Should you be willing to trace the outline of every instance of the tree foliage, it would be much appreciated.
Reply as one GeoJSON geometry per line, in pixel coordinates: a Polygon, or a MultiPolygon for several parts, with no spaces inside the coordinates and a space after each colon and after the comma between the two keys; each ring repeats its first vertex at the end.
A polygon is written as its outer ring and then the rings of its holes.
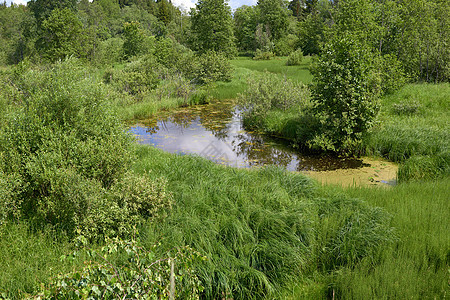
{"type": "Polygon", "coordinates": [[[197,2],[195,9],[191,10],[191,28],[194,38],[192,44],[195,50],[201,52],[205,52],[210,50],[224,53],[228,56],[234,55],[236,50],[235,46],[233,30],[233,23],[231,15],[231,9],[224,0],[201,0],[197,2]]]}
{"type": "Polygon", "coordinates": [[[234,30],[238,48],[245,51],[253,51],[256,49],[255,40],[255,32],[259,21],[259,17],[258,8],[254,6],[249,6],[243,5],[235,10],[234,15],[234,30]]]}
{"type": "Polygon", "coordinates": [[[322,125],[321,131],[311,143],[311,146],[343,153],[352,154],[356,152],[363,136],[373,124],[379,109],[378,98],[380,90],[378,75],[374,66],[374,58],[369,47],[359,42],[350,35],[337,37],[329,43],[325,47],[311,71],[314,76],[311,93],[315,106],[315,112],[319,118],[322,125]]]}
{"type": "Polygon", "coordinates": [[[9,115],[0,131],[0,173],[2,177],[0,184],[0,195],[4,195],[0,204],[0,224],[11,219],[24,218],[40,226],[52,225],[66,231],[70,237],[78,230],[87,238],[95,240],[107,237],[124,235],[143,218],[155,218],[164,215],[164,210],[171,208],[171,195],[165,192],[165,180],[152,181],[146,175],[138,176],[128,172],[133,158],[133,139],[127,133],[107,101],[109,93],[102,84],[98,84],[85,75],[85,71],[74,58],[56,65],[49,71],[37,73],[25,68],[17,70],[11,79],[14,86],[20,86],[20,91],[16,99],[8,100],[22,102],[23,108],[9,115]]]}
{"type": "Polygon", "coordinates": [[[77,0],[60,0],[56,1],[48,0],[31,0],[27,2],[27,5],[32,12],[37,21],[38,27],[49,17],[54,9],[59,9],[61,10],[66,8],[75,12],[77,8],[77,0]]]}
{"type": "Polygon", "coordinates": [[[124,42],[123,46],[124,52],[125,57],[129,58],[136,55],[140,54],[143,49],[144,37],[144,33],[139,22],[126,22],[123,26],[124,38],[124,42]]]}
{"type": "Polygon", "coordinates": [[[40,46],[44,52],[44,56],[51,61],[55,61],[59,59],[63,59],[68,56],[78,54],[81,47],[80,38],[82,31],[82,25],[76,14],[68,8],[60,9],[59,8],[53,10],[48,18],[43,21],[42,26],[42,36],[40,42],[40,46]]]}
{"type": "Polygon", "coordinates": [[[284,0],[261,0],[257,3],[260,13],[260,17],[261,23],[267,26],[269,30],[271,35],[275,40],[279,39],[285,35],[287,31],[288,25],[288,18],[289,14],[287,4],[284,0]]]}

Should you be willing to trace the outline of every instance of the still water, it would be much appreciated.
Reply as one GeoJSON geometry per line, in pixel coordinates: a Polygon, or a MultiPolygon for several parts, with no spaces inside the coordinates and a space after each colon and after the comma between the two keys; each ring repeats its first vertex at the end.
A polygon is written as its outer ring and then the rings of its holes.
{"type": "Polygon", "coordinates": [[[303,155],[283,140],[278,140],[244,129],[239,111],[232,101],[221,101],[212,104],[183,108],[168,112],[162,112],[147,120],[143,120],[131,127],[130,131],[137,136],[139,143],[148,144],[172,153],[199,155],[220,164],[243,168],[258,167],[266,165],[274,165],[283,166],[288,170],[306,172],[324,182],[333,182],[330,176],[345,178],[344,173],[350,173],[350,184],[357,184],[361,179],[355,179],[354,173],[363,171],[363,181],[374,183],[385,183],[392,184],[395,180],[395,174],[388,162],[369,161],[364,159],[346,159],[322,155],[303,155]],[[384,169],[389,169],[389,175],[382,175],[384,169]]]}
{"type": "Polygon", "coordinates": [[[140,143],[152,145],[172,153],[195,154],[209,159],[217,163],[231,166],[247,168],[272,164],[282,166],[291,171],[321,171],[348,168],[357,168],[363,166],[363,161],[358,159],[342,159],[326,156],[311,156],[303,155],[288,145],[285,141],[272,139],[255,132],[247,131],[243,128],[239,111],[232,102],[221,102],[180,109],[166,113],[162,113],[149,120],[142,121],[131,128],[131,132],[137,136],[140,143]]]}

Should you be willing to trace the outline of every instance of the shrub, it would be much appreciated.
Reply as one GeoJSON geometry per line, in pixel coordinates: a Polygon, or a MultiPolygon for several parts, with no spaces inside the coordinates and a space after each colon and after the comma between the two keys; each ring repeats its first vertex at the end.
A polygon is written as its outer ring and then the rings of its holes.
{"type": "Polygon", "coordinates": [[[238,103],[243,108],[244,122],[257,127],[263,120],[268,112],[273,109],[282,110],[284,111],[292,107],[296,107],[300,110],[305,109],[310,106],[309,91],[306,86],[301,83],[295,83],[286,78],[281,78],[277,75],[266,72],[260,76],[249,77],[247,90],[242,94],[238,94],[238,103]]]}
{"type": "Polygon", "coordinates": [[[85,75],[85,70],[79,66],[76,59],[57,64],[47,71],[37,72],[31,70],[18,77],[22,91],[21,96],[24,107],[7,116],[6,124],[0,132],[0,173],[2,177],[0,184],[3,200],[0,204],[0,220],[3,222],[9,218],[25,217],[39,224],[49,223],[65,230],[72,235],[78,227],[88,238],[95,239],[126,234],[140,218],[155,218],[161,207],[170,208],[170,195],[164,194],[165,182],[153,182],[142,177],[135,177],[125,173],[130,167],[133,157],[133,140],[113,112],[107,102],[108,92],[105,86],[94,81],[85,75]]]}
{"type": "Polygon", "coordinates": [[[160,80],[159,75],[161,71],[161,66],[156,61],[155,57],[151,55],[147,55],[127,64],[123,70],[110,70],[105,72],[104,79],[105,83],[110,83],[119,91],[123,91],[135,96],[139,96],[141,97],[146,93],[156,88],[160,80]]]}
{"type": "Polygon", "coordinates": [[[292,34],[289,34],[277,40],[274,47],[274,51],[277,56],[287,56],[291,54],[295,49],[295,47],[298,42],[298,38],[297,36],[292,34]]]}
{"type": "Polygon", "coordinates": [[[408,80],[402,66],[400,61],[393,55],[388,54],[383,56],[378,57],[376,61],[379,69],[381,80],[381,87],[383,94],[389,94],[394,92],[404,86],[408,80]]]}
{"type": "Polygon", "coordinates": [[[198,57],[198,67],[194,71],[193,78],[194,82],[201,84],[206,84],[217,81],[230,81],[232,74],[232,68],[230,63],[228,59],[224,54],[212,51],[208,51],[198,57]]]}
{"type": "Polygon", "coordinates": [[[124,55],[126,58],[130,58],[134,56],[139,55],[142,51],[144,47],[144,40],[145,42],[144,32],[141,27],[141,23],[132,21],[133,22],[125,22],[123,25],[123,33],[124,37],[123,50],[124,55]]]}
{"type": "Polygon", "coordinates": [[[291,66],[296,65],[300,65],[303,59],[303,54],[301,50],[302,49],[297,49],[297,50],[293,52],[290,54],[286,63],[286,65],[291,66]]]}
{"type": "Polygon", "coordinates": [[[325,46],[324,50],[312,67],[310,72],[314,75],[311,93],[316,106],[314,110],[322,125],[321,133],[316,136],[310,143],[311,146],[344,154],[355,154],[361,145],[361,139],[368,129],[372,126],[379,109],[378,98],[380,89],[379,80],[373,65],[373,56],[368,47],[359,43],[350,36],[335,37],[335,38],[325,46]]]}
{"type": "Polygon", "coordinates": [[[275,56],[273,52],[269,51],[263,51],[259,49],[257,49],[253,57],[254,60],[269,60],[275,56]]]}
{"type": "Polygon", "coordinates": [[[68,274],[60,275],[48,284],[42,286],[40,292],[34,297],[41,299],[95,299],[99,298],[106,299],[123,299],[127,298],[142,299],[168,299],[172,298],[193,299],[198,299],[203,289],[195,272],[194,263],[200,263],[205,258],[189,247],[180,247],[171,251],[163,256],[158,254],[158,245],[155,245],[148,250],[142,247],[136,240],[124,241],[117,239],[110,240],[107,244],[99,249],[88,249],[82,236],[77,239],[83,243],[84,247],[70,255],[61,257],[65,260],[73,260],[79,257],[89,257],[82,269],[78,269],[68,274]],[[174,288],[171,292],[171,279],[174,283],[174,288]]]}
{"type": "Polygon", "coordinates": [[[96,51],[93,59],[95,64],[99,67],[112,64],[121,61],[123,57],[123,47],[124,41],[120,38],[111,38],[100,42],[96,51]]]}
{"type": "Polygon", "coordinates": [[[179,66],[179,62],[184,52],[188,52],[189,50],[176,42],[169,38],[161,38],[156,39],[155,44],[155,49],[154,54],[158,62],[168,68],[176,68],[179,66]]]}
{"type": "Polygon", "coordinates": [[[186,102],[191,95],[195,92],[195,86],[186,79],[179,74],[175,74],[173,75],[168,75],[166,79],[156,88],[155,93],[158,99],[160,100],[164,98],[182,98],[186,102]]]}
{"type": "Polygon", "coordinates": [[[9,175],[5,174],[1,169],[0,172],[0,227],[7,222],[9,218],[19,219],[21,212],[20,212],[22,201],[18,197],[21,187],[23,183],[20,177],[14,174],[9,175]]]}

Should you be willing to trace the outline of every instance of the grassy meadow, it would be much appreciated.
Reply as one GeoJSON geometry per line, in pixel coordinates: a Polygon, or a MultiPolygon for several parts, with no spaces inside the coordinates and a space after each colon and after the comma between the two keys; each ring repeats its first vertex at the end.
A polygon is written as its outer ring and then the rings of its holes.
{"type": "MultiPolygon", "coordinates": [[[[449,296],[450,237],[448,197],[450,193],[448,135],[449,84],[409,84],[393,94],[383,97],[377,124],[364,141],[364,150],[367,154],[384,157],[400,163],[399,185],[388,188],[321,186],[305,175],[291,173],[276,167],[257,169],[237,169],[217,165],[200,157],[172,154],[147,146],[130,145],[133,162],[126,166],[125,174],[114,179],[120,183],[123,177],[132,176],[130,191],[134,188],[133,182],[144,178],[150,182],[164,182],[162,191],[156,191],[171,201],[163,217],[155,218],[161,211],[153,212],[136,224],[140,246],[150,250],[154,244],[159,245],[155,255],[162,255],[177,247],[189,246],[207,258],[203,262],[178,268],[192,268],[204,289],[199,293],[202,299],[443,299],[449,296]]],[[[31,217],[0,224],[0,298],[17,299],[32,297],[60,275],[83,268],[91,258],[80,256],[70,260],[61,258],[78,249],[71,233],[52,226],[36,226],[31,217]]],[[[102,83],[88,97],[106,97],[102,103],[117,115],[122,123],[145,117],[159,110],[205,102],[212,97],[219,99],[235,98],[247,88],[247,78],[266,71],[303,83],[311,82],[308,66],[311,58],[305,57],[301,66],[286,66],[286,57],[260,62],[243,57],[231,60],[234,70],[229,82],[220,81],[207,86],[208,90],[189,90],[189,97],[162,97],[149,93],[131,97],[102,83]]],[[[79,185],[67,192],[72,195],[79,189],[91,197],[106,193],[102,201],[113,199],[123,192],[107,186],[98,187],[94,183],[96,173],[84,181],[68,172],[77,166],[69,166],[64,176],[52,178],[47,171],[58,164],[59,155],[51,156],[54,151],[44,151],[39,154],[45,160],[41,169],[32,159],[25,165],[39,176],[33,196],[46,187],[46,180],[60,180],[63,186],[66,174],[79,185]]],[[[82,120],[86,109],[77,107],[77,98],[85,99],[85,92],[103,79],[106,70],[88,70],[93,74],[89,83],[74,83],[75,92],[62,88],[35,94],[37,99],[45,101],[47,93],[68,102],[76,113],[67,116],[82,120]]],[[[303,121],[298,119],[299,110],[271,111],[263,121],[267,133],[287,138],[295,136],[303,121]]],[[[2,93],[0,125],[5,127],[11,113],[22,105],[6,99],[19,99],[13,88],[2,93]]],[[[137,205],[142,193],[122,195],[121,201],[137,205]]],[[[109,219],[106,213],[98,216],[107,226],[121,219],[116,215],[109,219]]],[[[77,150],[59,145],[57,153],[63,157],[77,150]]],[[[98,250],[105,245],[103,240],[93,240],[88,247],[98,250]]],[[[34,71],[24,77],[24,86],[36,78],[34,71]]],[[[7,185],[10,181],[1,179],[0,188],[13,192],[7,185]]],[[[54,190],[48,189],[43,199],[50,201],[54,190]]],[[[160,92],[171,90],[163,82],[160,92]]],[[[63,136],[64,132],[56,125],[54,131],[63,136]]],[[[7,202],[9,194],[1,194],[0,199],[7,202]]],[[[114,159],[105,162],[96,157],[100,163],[116,163],[114,159]]],[[[79,142],[80,148],[89,146],[79,142]]],[[[86,157],[95,155],[87,151],[86,157]]],[[[129,231],[123,238],[133,235],[129,231]]]]}

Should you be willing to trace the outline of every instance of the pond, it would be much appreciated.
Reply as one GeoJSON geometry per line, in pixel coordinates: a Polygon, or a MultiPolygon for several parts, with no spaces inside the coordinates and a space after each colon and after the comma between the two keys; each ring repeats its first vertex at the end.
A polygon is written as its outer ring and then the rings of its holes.
{"type": "Polygon", "coordinates": [[[151,145],[172,153],[199,155],[220,164],[242,168],[260,167],[267,165],[276,165],[281,166],[291,171],[304,172],[323,183],[334,183],[346,185],[388,185],[395,184],[396,172],[396,166],[389,162],[365,159],[347,158],[340,158],[327,155],[304,155],[283,140],[279,140],[265,136],[256,132],[248,131],[243,128],[240,114],[233,101],[226,101],[222,100],[211,104],[182,108],[168,112],[161,112],[149,119],[140,121],[129,130],[137,136],[139,143],[151,145]]]}

